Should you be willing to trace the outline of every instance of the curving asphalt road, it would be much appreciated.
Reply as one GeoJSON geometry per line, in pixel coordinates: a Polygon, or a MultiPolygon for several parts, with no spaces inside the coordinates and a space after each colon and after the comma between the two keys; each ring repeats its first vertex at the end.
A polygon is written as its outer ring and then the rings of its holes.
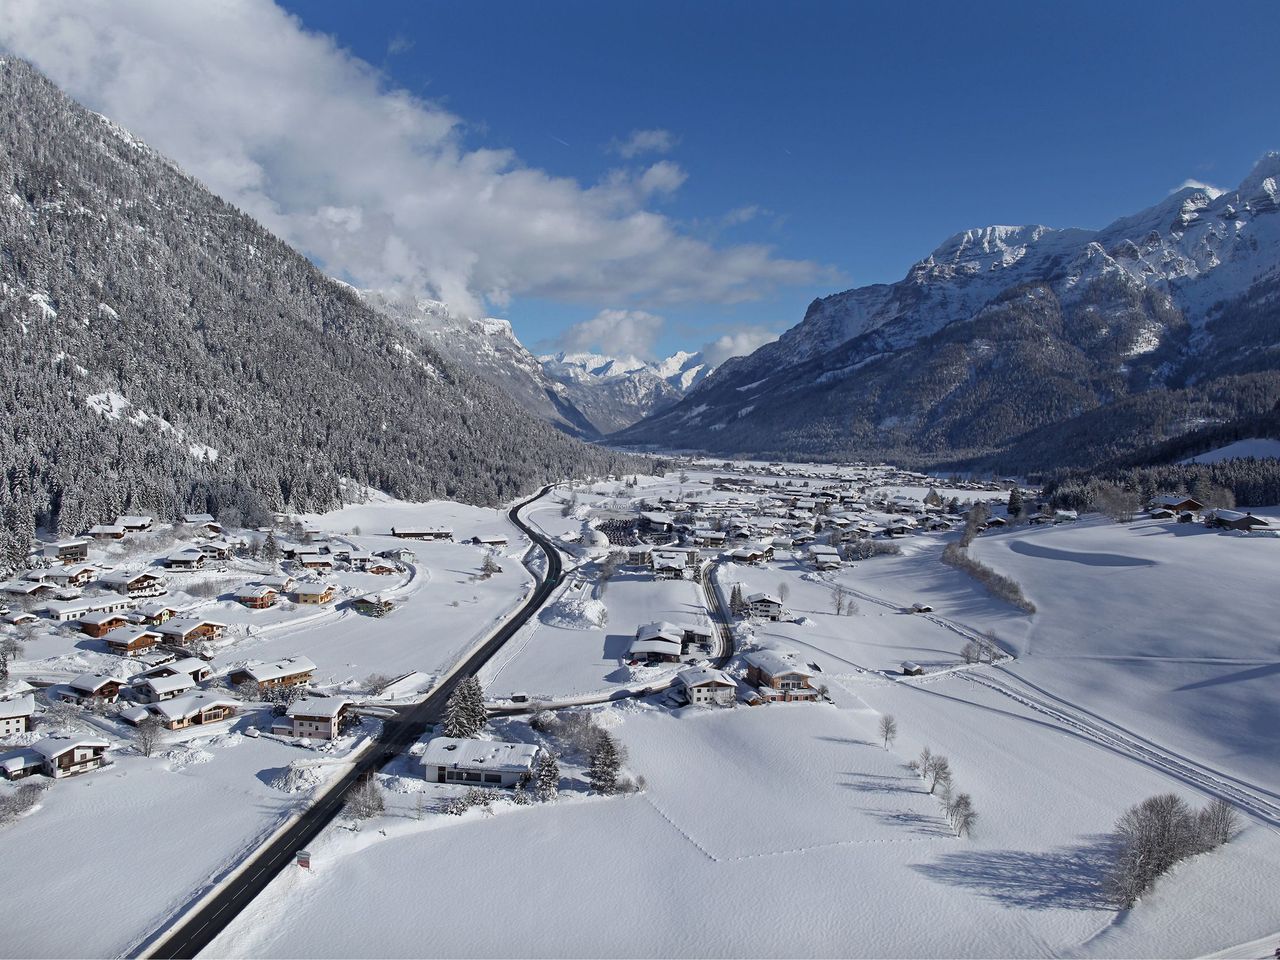
{"type": "Polygon", "coordinates": [[[538,610],[565,577],[561,557],[551,541],[520,519],[519,511],[549,492],[551,485],[509,509],[509,518],[548,556],[547,572],[522,608],[498,630],[421,703],[401,712],[397,718],[386,721],[381,738],[368,746],[358,758],[352,770],[335,782],[285,831],[252,856],[218,894],[167,933],[157,933],[141,953],[152,958],[193,958],[283,870],[293,864],[297,855],[344,809],[347,791],[385,765],[421,737],[430,726],[442,720],[447,699],[460,682],[480,669],[538,610]]]}

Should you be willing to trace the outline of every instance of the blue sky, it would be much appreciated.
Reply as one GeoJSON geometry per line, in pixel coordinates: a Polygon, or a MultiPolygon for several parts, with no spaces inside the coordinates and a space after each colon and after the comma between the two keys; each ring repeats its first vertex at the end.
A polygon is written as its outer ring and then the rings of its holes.
{"type": "Polygon", "coordinates": [[[673,2],[351,2],[332,0],[226,0],[218,4],[169,4],[138,0],[42,0],[15,6],[0,27],[0,45],[34,60],[72,95],[125,125],[339,276],[363,285],[433,293],[464,309],[507,316],[530,347],[594,344],[660,355],[723,338],[749,346],[799,321],[810,299],[860,284],[891,281],[959,229],[995,223],[1096,227],[1155,202],[1187,179],[1234,187],[1264,151],[1280,149],[1280,60],[1274,55],[1274,3],[1200,4],[673,2]],[[617,148],[636,131],[664,131],[668,141],[629,155],[617,148]]]}
{"type": "MultiPolygon", "coordinates": [[[[895,280],[948,235],[972,225],[1031,222],[1093,227],[1154,202],[1189,177],[1231,187],[1266,149],[1280,149],[1280,69],[1273,38],[1274,4],[1215,5],[1211,22],[1204,4],[872,3],[644,2],[538,3],[398,2],[353,6],[336,0],[287,3],[308,27],[326,32],[415,93],[439,100],[469,123],[474,141],[515,149],[525,163],[589,181],[615,161],[605,146],[635,129],[668,129],[679,141],[671,153],[689,179],[663,209],[709,237],[770,243],[784,256],[833,265],[844,280],[791,287],[758,302],[726,306],[692,304],[661,310],[670,322],[659,346],[670,349],[690,341],[681,328],[750,322],[782,328],[799,320],[809,299],[848,286],[895,280]],[[761,212],[743,224],[725,225],[725,215],[748,207],[761,212]]],[[[509,310],[526,340],[548,339],[566,322],[590,316],[591,307],[516,299],[509,310]]]]}

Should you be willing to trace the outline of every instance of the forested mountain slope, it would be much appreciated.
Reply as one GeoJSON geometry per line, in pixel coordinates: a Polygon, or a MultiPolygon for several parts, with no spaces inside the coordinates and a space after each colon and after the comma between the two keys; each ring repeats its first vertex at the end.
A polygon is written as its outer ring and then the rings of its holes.
{"type": "Polygon", "coordinates": [[[1190,186],[1099,231],[997,226],[967,231],[948,240],[895,284],[858,288],[813,302],[801,323],[748,357],[727,361],[678,404],[616,435],[622,443],[768,456],[880,456],[919,463],[984,465],[1012,471],[1097,462],[1202,426],[1268,410],[1280,396],[1280,154],[1268,154],[1234,192],[1190,186]]]}
{"type": "Polygon", "coordinates": [[[484,504],[501,502],[548,479],[637,468],[637,463],[576,441],[528,415],[498,389],[456,366],[367,305],[352,290],[325,277],[302,256],[109,121],[73,103],[28,63],[11,58],[0,63],[0,503],[6,527],[28,531],[34,520],[69,532],[125,509],[166,516],[190,508],[255,518],[272,508],[324,509],[338,504],[341,477],[409,498],[448,497],[484,504]]]}

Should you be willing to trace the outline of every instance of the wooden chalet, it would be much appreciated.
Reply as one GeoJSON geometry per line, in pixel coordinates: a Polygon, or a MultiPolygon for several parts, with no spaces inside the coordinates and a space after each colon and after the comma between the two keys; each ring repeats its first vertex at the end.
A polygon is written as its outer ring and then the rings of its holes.
{"type": "Polygon", "coordinates": [[[255,683],[261,691],[278,687],[303,685],[310,682],[317,666],[307,657],[300,656],[269,663],[259,662],[247,664],[230,672],[228,679],[232,684],[255,683]]]}
{"type": "Polygon", "coordinates": [[[161,634],[156,630],[135,626],[128,626],[113,630],[103,637],[109,652],[122,656],[131,656],[148,650],[156,646],[161,641],[161,634]]]}
{"type": "Polygon", "coordinates": [[[816,700],[819,692],[811,686],[812,673],[796,664],[792,655],[768,649],[750,651],[743,657],[748,667],[746,678],[748,683],[755,687],[760,697],[766,701],[779,701],[816,700]]]}

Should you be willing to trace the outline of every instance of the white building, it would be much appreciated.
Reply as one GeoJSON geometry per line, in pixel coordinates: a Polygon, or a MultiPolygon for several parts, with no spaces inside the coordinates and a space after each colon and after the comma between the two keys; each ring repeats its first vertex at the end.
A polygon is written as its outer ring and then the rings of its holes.
{"type": "Polygon", "coordinates": [[[690,705],[731,705],[735,702],[737,685],[735,681],[722,671],[706,667],[696,667],[681,671],[677,676],[677,682],[690,705]]]}
{"type": "Polygon", "coordinates": [[[422,756],[425,778],[429,781],[444,783],[464,783],[478,786],[497,787],[510,787],[516,785],[522,777],[531,776],[540,751],[537,745],[460,738],[438,737],[429,741],[422,756]]]}
{"type": "Polygon", "coordinates": [[[750,616],[773,621],[781,620],[783,608],[781,599],[772,595],[763,593],[755,593],[746,598],[750,616]]]}
{"type": "Polygon", "coordinates": [[[291,734],[296,737],[332,740],[337,738],[340,726],[350,707],[350,701],[343,697],[325,697],[300,700],[291,705],[288,709],[285,717],[291,724],[291,734]]]}
{"type": "Polygon", "coordinates": [[[0,737],[30,731],[30,720],[35,708],[34,696],[29,694],[0,702],[0,737]]]}

